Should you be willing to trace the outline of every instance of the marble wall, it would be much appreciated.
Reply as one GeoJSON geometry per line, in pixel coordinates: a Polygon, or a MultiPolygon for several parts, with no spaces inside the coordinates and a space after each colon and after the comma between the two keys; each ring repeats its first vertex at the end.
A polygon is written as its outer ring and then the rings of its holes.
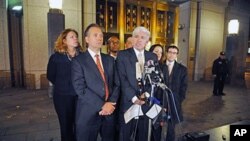
{"type": "Polygon", "coordinates": [[[7,0],[1,0],[0,3],[0,36],[1,34],[0,39],[0,89],[2,88],[6,88],[11,87],[10,78],[10,72],[9,55],[9,50],[8,35],[8,31],[7,14],[7,8],[6,3],[7,5],[7,0]]]}
{"type": "MultiPolygon", "coordinates": [[[[48,82],[45,75],[49,56],[48,55],[48,44],[47,13],[49,12],[49,8],[48,1],[29,0],[23,2],[23,40],[24,46],[23,44],[24,54],[24,65],[26,76],[26,87],[33,89],[33,88],[37,89],[44,88],[48,82]]],[[[62,7],[63,14],[65,15],[65,28],[72,28],[76,29],[79,33],[79,39],[83,38],[82,37],[81,8],[81,0],[72,1],[70,0],[64,0],[62,7]]]]}

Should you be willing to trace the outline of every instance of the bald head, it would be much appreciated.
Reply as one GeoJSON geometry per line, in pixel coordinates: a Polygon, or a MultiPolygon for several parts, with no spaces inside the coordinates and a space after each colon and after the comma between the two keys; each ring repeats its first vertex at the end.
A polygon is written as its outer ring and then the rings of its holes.
{"type": "Polygon", "coordinates": [[[132,48],[133,46],[133,38],[132,37],[128,37],[125,44],[125,49],[132,48]]]}

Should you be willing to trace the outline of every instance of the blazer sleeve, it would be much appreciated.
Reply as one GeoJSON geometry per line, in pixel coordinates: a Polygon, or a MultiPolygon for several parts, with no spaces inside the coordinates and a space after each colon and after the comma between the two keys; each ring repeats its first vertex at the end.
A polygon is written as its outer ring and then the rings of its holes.
{"type": "Polygon", "coordinates": [[[72,84],[75,91],[77,95],[81,95],[85,93],[86,81],[85,83],[84,70],[82,68],[80,62],[76,59],[74,58],[72,59],[71,70],[72,84]]]}
{"type": "Polygon", "coordinates": [[[47,67],[47,79],[53,84],[55,84],[56,79],[56,75],[57,69],[56,68],[57,64],[56,66],[55,54],[54,54],[50,57],[47,67]]]}

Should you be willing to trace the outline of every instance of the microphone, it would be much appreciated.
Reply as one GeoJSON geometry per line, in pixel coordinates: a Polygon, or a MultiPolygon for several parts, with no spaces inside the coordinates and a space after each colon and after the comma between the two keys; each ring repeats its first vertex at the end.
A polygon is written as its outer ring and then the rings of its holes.
{"type": "Polygon", "coordinates": [[[163,74],[159,66],[159,63],[156,61],[152,60],[148,60],[145,64],[144,66],[144,70],[143,74],[144,78],[144,84],[145,86],[148,81],[151,84],[155,84],[161,82],[162,82],[163,78],[163,74]]]}

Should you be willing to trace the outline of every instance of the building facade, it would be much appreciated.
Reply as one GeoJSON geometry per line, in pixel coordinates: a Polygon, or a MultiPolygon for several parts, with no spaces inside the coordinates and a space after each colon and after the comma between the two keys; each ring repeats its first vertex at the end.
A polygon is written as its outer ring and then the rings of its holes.
{"type": "MultiPolygon", "coordinates": [[[[212,80],[211,73],[211,69],[213,60],[218,57],[220,51],[226,51],[227,56],[231,63],[231,71],[230,82],[241,85],[245,85],[245,73],[249,68],[247,60],[248,60],[249,23],[250,19],[249,2],[245,0],[186,0],[182,1],[158,0],[77,0],[73,1],[69,0],[63,0],[62,11],[64,16],[65,28],[74,28],[79,32],[80,42],[84,45],[82,34],[83,30],[91,23],[97,23],[102,26],[105,34],[105,39],[112,35],[117,35],[120,39],[121,45],[121,49],[124,49],[124,41],[131,35],[131,31],[137,26],[141,25],[147,27],[151,32],[151,40],[150,44],[159,43],[163,45],[176,44],[180,49],[178,61],[188,67],[189,79],[195,81],[208,80],[212,80]],[[227,31],[228,23],[231,19],[238,19],[240,25],[238,35],[229,35],[227,31]]],[[[0,9],[1,13],[0,22],[0,89],[12,87],[24,87],[28,89],[45,89],[49,86],[46,77],[46,72],[48,60],[51,53],[48,46],[49,42],[48,35],[50,31],[48,31],[48,15],[50,8],[47,1],[25,0],[0,0],[0,9]],[[22,5],[22,12],[13,11],[12,8],[15,5],[22,5]]],[[[106,53],[106,43],[104,42],[102,51],[106,53]]]]}

